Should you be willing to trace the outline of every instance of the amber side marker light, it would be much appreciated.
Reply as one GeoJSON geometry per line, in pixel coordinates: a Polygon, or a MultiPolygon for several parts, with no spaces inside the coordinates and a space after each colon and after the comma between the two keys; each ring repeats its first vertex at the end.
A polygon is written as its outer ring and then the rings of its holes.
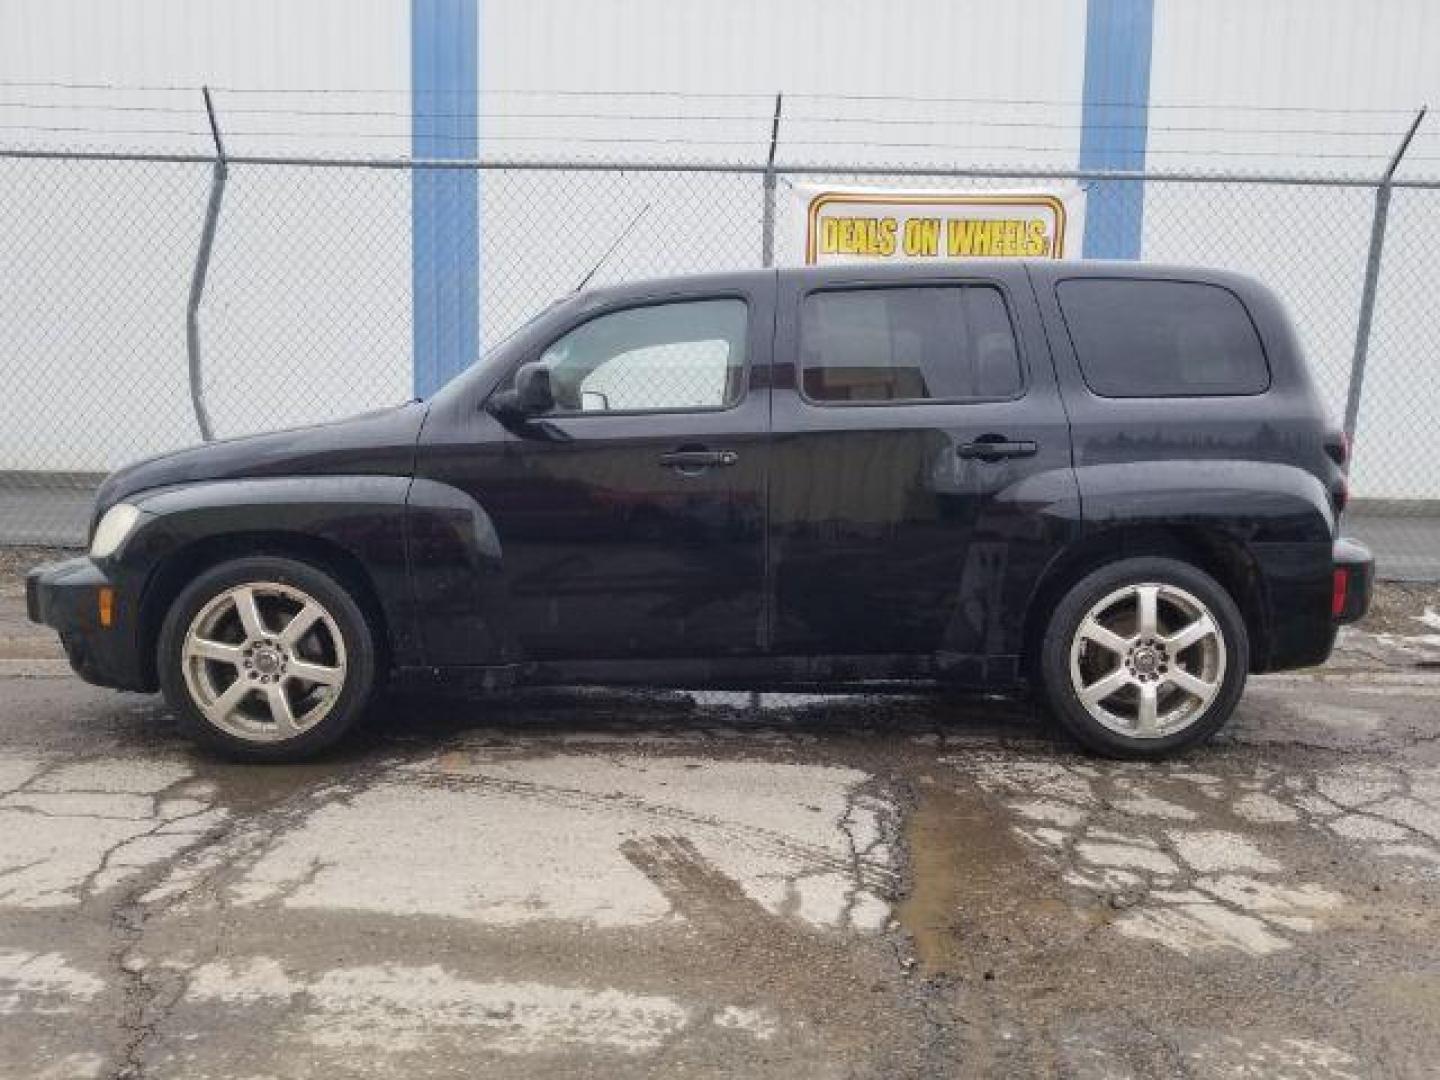
{"type": "Polygon", "coordinates": [[[115,596],[113,587],[105,586],[98,589],[98,618],[101,627],[108,629],[113,626],[115,610],[115,596]]]}

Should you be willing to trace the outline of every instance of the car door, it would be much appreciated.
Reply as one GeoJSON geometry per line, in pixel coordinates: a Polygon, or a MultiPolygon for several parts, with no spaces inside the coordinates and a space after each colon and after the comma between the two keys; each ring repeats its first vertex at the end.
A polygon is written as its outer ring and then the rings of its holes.
{"type": "MultiPolygon", "coordinates": [[[[549,413],[509,427],[500,445],[456,446],[453,437],[436,432],[434,453],[422,445],[418,476],[462,489],[483,510],[498,542],[502,588],[488,601],[499,610],[514,654],[534,659],[609,659],[744,655],[760,648],[769,413],[768,367],[773,337],[773,275],[742,275],[694,292],[612,292],[514,363],[540,362],[549,370],[555,403],[549,413]]],[[[464,621],[431,622],[440,629],[427,654],[455,659],[468,653],[452,632],[464,621]]],[[[437,595],[438,607],[454,603],[437,595]]]]}
{"type": "Polygon", "coordinates": [[[775,651],[796,654],[1011,654],[1029,590],[1076,525],[1078,515],[1067,425],[1023,266],[997,266],[993,274],[953,273],[927,277],[847,270],[783,272],[778,303],[770,509],[775,651]]]}

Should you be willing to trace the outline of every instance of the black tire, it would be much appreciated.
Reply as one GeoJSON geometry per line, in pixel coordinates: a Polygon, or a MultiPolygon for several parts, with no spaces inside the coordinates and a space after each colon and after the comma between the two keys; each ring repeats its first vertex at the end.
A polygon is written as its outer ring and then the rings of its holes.
{"type": "MultiPolygon", "coordinates": [[[[222,563],[203,573],[180,593],[165,616],[158,641],[157,661],[160,686],[167,701],[189,733],[200,742],[228,758],[249,761],[293,761],[313,756],[341,739],[364,714],[371,701],[377,680],[377,654],[374,630],[347,588],[328,572],[306,562],[278,556],[252,556],[222,563]],[[271,681],[285,683],[287,700],[293,700],[297,687],[304,700],[319,700],[320,718],[291,737],[246,737],[218,725],[202,708],[191,685],[195,661],[187,668],[185,648],[188,631],[201,613],[226,602],[219,598],[244,585],[282,586],[316,602],[330,621],[316,624],[315,637],[301,639],[289,661],[312,659],[301,654],[306,642],[320,641],[338,651],[334,670],[341,672],[338,692],[276,675],[271,681]],[[332,640],[338,630],[339,644],[332,640]]],[[[291,595],[263,592],[260,607],[272,606],[264,630],[278,640],[279,622],[287,616],[282,604],[300,602],[291,595]]],[[[244,708],[274,715],[269,686],[258,686],[244,692],[244,708]]],[[[250,676],[231,660],[225,660],[218,671],[235,671],[237,683],[250,676]]],[[[231,625],[238,624],[239,610],[237,605],[231,625]]],[[[251,636],[237,629],[231,632],[247,639],[251,636]]],[[[263,726],[263,717],[249,726],[263,726]]]]}
{"type": "MultiPolygon", "coordinates": [[[[1083,746],[1104,756],[1128,759],[1157,759],[1209,740],[1229,719],[1242,695],[1249,669],[1249,639],[1245,621],[1233,598],[1212,576],[1190,564],[1173,558],[1153,556],[1124,559],[1098,568],[1077,581],[1063,596],[1045,628],[1036,672],[1040,695],[1056,718],[1083,746]],[[1149,671],[1156,654],[1149,653],[1138,668],[1136,653],[1115,653],[1118,663],[1112,674],[1139,672],[1175,705],[1182,726],[1143,737],[1108,726],[1088,710],[1072,677],[1072,650],[1082,623],[1096,606],[1128,588],[1151,584],[1184,592],[1162,593],[1162,614],[1181,610],[1170,606],[1170,597],[1187,596],[1199,602],[1220,630],[1215,644],[1199,646],[1211,660],[1223,653],[1223,672],[1210,680],[1219,687],[1206,705],[1198,695],[1183,693],[1167,680],[1166,672],[1183,667],[1179,660],[1162,654],[1159,674],[1149,671]]],[[[1135,695],[1137,715],[1140,689],[1131,678],[1132,687],[1121,686],[1114,696],[1099,703],[1100,712],[1128,708],[1127,696],[1135,695]]],[[[1081,650],[1077,664],[1090,663],[1089,642],[1081,650]]],[[[1185,664],[1196,665],[1195,652],[1184,652],[1185,664]]],[[[1084,680],[1087,690],[1102,680],[1084,680]]]]}

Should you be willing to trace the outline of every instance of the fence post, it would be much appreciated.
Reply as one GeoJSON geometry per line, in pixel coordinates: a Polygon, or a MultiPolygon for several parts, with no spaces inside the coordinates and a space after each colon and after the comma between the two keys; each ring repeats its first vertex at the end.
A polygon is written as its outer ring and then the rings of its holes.
{"type": "Polygon", "coordinates": [[[1343,426],[1347,440],[1353,444],[1360,406],[1380,270],[1394,174],[1427,112],[1427,106],[1421,106],[1391,158],[1377,185],[1373,220],[1358,318],[1355,344],[1343,426]]]}
{"type": "MultiPolygon", "coordinates": [[[[783,94],[776,93],[766,165],[763,178],[762,237],[762,265],[767,268],[774,266],[774,239],[775,227],[777,175],[775,171],[775,161],[783,103],[783,94]]],[[[749,707],[752,713],[759,714],[762,699],[760,691],[750,691],[748,698],[749,707]]]]}
{"type": "MultiPolygon", "coordinates": [[[[777,175],[775,171],[775,161],[783,103],[783,93],[776,93],[767,156],[763,180],[762,229],[762,266],[769,268],[774,266],[774,241],[776,210],[777,175]]],[[[748,696],[748,704],[751,712],[758,715],[761,708],[762,697],[760,691],[751,691],[748,696]]]]}
{"type": "Polygon", "coordinates": [[[775,170],[775,161],[784,94],[776,93],[766,166],[763,178],[762,238],[762,265],[767,268],[774,265],[774,235],[775,229],[777,176],[775,170]]]}
{"type": "Polygon", "coordinates": [[[199,309],[203,297],[213,245],[228,174],[228,162],[209,87],[202,87],[202,93],[216,154],[212,168],[210,192],[188,296],[186,319],[186,339],[191,399],[201,438],[206,442],[214,440],[213,430],[204,398],[199,320],[199,309]]]}

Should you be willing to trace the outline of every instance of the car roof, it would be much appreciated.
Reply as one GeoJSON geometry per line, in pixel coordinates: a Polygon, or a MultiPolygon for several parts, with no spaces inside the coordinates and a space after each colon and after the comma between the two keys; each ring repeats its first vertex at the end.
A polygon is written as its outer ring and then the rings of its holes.
{"type": "Polygon", "coordinates": [[[984,276],[1007,278],[1027,271],[1049,280],[1083,277],[1112,278],[1121,277],[1142,280],[1179,280],[1212,283],[1243,290],[1254,285],[1253,279],[1225,270],[1195,266],[1116,260],[1040,260],[979,258],[932,261],[871,262],[859,261],[818,266],[802,266],[669,276],[610,285],[589,290],[584,295],[593,302],[681,293],[754,289],[777,273],[806,284],[820,285],[832,282],[930,280],[984,276]]]}

